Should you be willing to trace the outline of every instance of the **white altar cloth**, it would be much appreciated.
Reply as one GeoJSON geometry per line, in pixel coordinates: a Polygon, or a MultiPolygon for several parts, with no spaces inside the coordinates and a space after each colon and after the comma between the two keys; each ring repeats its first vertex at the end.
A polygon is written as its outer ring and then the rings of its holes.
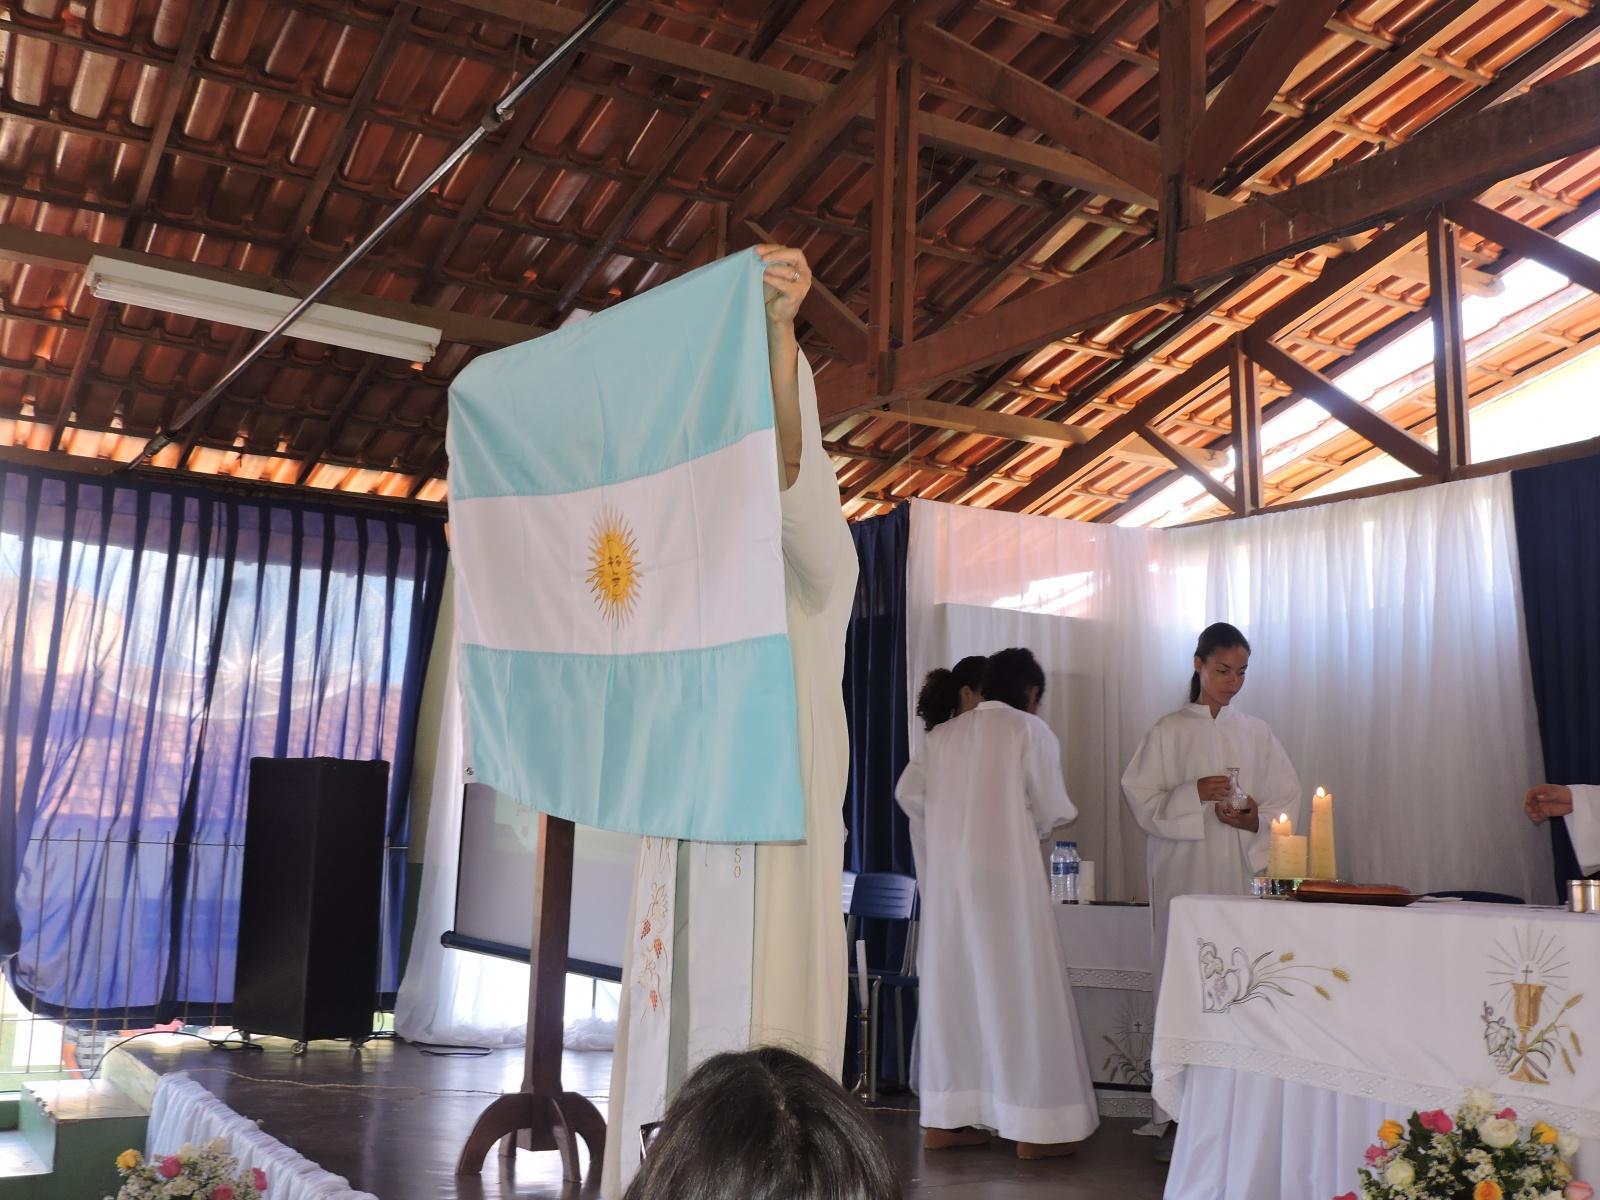
{"type": "Polygon", "coordinates": [[[182,1071],[163,1075],[154,1094],[148,1123],[145,1153],[149,1160],[176,1152],[184,1143],[199,1145],[221,1136],[242,1169],[257,1167],[267,1175],[269,1200],[378,1200],[372,1194],[353,1189],[348,1181],[319,1167],[260,1129],[256,1124],[233,1111],[182,1071]]]}
{"type": "Polygon", "coordinates": [[[1532,907],[1421,903],[1401,909],[1187,896],[1174,903],[1152,1055],[1155,1100],[1179,1117],[1179,1134],[1165,1196],[1172,1200],[1325,1199],[1356,1188],[1356,1172],[1382,1118],[1434,1107],[1455,1110],[1470,1087],[1483,1087],[1516,1109],[1523,1122],[1541,1118],[1586,1138],[1578,1173],[1591,1181],[1600,1158],[1588,1144],[1600,1137],[1600,1057],[1582,1051],[1600,1044],[1600,919],[1532,907]]]}

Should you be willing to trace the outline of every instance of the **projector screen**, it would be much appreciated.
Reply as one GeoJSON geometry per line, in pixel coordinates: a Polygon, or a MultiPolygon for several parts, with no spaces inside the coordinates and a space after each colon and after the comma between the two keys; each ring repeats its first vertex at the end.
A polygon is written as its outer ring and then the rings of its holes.
{"type": "MultiPolygon", "coordinates": [[[[445,945],[528,961],[532,931],[538,814],[484,785],[470,782],[465,788],[454,929],[444,935],[445,945]]],[[[571,921],[569,939],[569,971],[620,980],[622,956],[629,922],[628,911],[639,838],[579,826],[576,831],[571,921]]]]}

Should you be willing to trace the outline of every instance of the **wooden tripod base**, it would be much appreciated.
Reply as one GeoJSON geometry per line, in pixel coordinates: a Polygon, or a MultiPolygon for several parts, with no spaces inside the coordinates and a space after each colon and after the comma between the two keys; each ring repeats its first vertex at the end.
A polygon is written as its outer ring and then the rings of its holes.
{"type": "Polygon", "coordinates": [[[585,1142],[590,1156],[589,1173],[598,1179],[606,1142],[606,1122],[589,1099],[561,1087],[565,990],[575,834],[571,821],[540,815],[537,857],[525,1069],[522,1089],[493,1101],[481,1114],[463,1148],[457,1164],[457,1175],[480,1174],[489,1149],[503,1138],[502,1155],[510,1159],[518,1148],[536,1151],[559,1150],[566,1180],[583,1182],[579,1167],[578,1140],[585,1142]]]}
{"type": "Polygon", "coordinates": [[[574,1182],[582,1182],[577,1140],[582,1139],[589,1151],[591,1173],[596,1175],[604,1156],[607,1123],[596,1108],[586,1097],[570,1092],[551,1097],[524,1092],[504,1095],[490,1104],[480,1116],[466,1142],[457,1165],[457,1174],[480,1174],[489,1149],[502,1138],[502,1156],[513,1157],[516,1149],[560,1151],[565,1179],[574,1182]]]}

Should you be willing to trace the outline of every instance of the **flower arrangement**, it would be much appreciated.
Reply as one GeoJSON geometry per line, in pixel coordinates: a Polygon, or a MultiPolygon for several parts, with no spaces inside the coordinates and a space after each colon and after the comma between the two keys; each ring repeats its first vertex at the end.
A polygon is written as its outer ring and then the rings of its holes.
{"type": "Polygon", "coordinates": [[[123,1182],[114,1200],[262,1200],[269,1182],[260,1168],[241,1170],[222,1139],[217,1137],[199,1148],[186,1144],[175,1153],[148,1162],[138,1150],[126,1149],[117,1158],[116,1165],[123,1182]]]}
{"type": "MultiPolygon", "coordinates": [[[[1472,1089],[1454,1115],[1438,1110],[1413,1113],[1406,1123],[1386,1119],[1377,1131],[1377,1141],[1366,1150],[1366,1165],[1360,1169],[1360,1200],[1592,1200],[1596,1189],[1574,1177],[1572,1163],[1580,1144],[1577,1136],[1538,1121],[1525,1130],[1511,1107],[1496,1108],[1494,1098],[1484,1089],[1472,1089]]],[[[1334,1200],[1358,1200],[1352,1191],[1334,1200]]]]}

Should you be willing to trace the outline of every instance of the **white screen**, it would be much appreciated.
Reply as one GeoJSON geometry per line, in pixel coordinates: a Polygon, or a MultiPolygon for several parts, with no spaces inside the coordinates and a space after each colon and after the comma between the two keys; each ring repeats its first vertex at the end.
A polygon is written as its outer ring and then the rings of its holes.
{"type": "MultiPolygon", "coordinates": [[[[538,815],[483,784],[467,784],[464,802],[454,934],[527,951],[531,943],[538,815]]],[[[569,957],[620,971],[629,921],[628,910],[639,838],[579,826],[576,831],[569,957]]]]}

